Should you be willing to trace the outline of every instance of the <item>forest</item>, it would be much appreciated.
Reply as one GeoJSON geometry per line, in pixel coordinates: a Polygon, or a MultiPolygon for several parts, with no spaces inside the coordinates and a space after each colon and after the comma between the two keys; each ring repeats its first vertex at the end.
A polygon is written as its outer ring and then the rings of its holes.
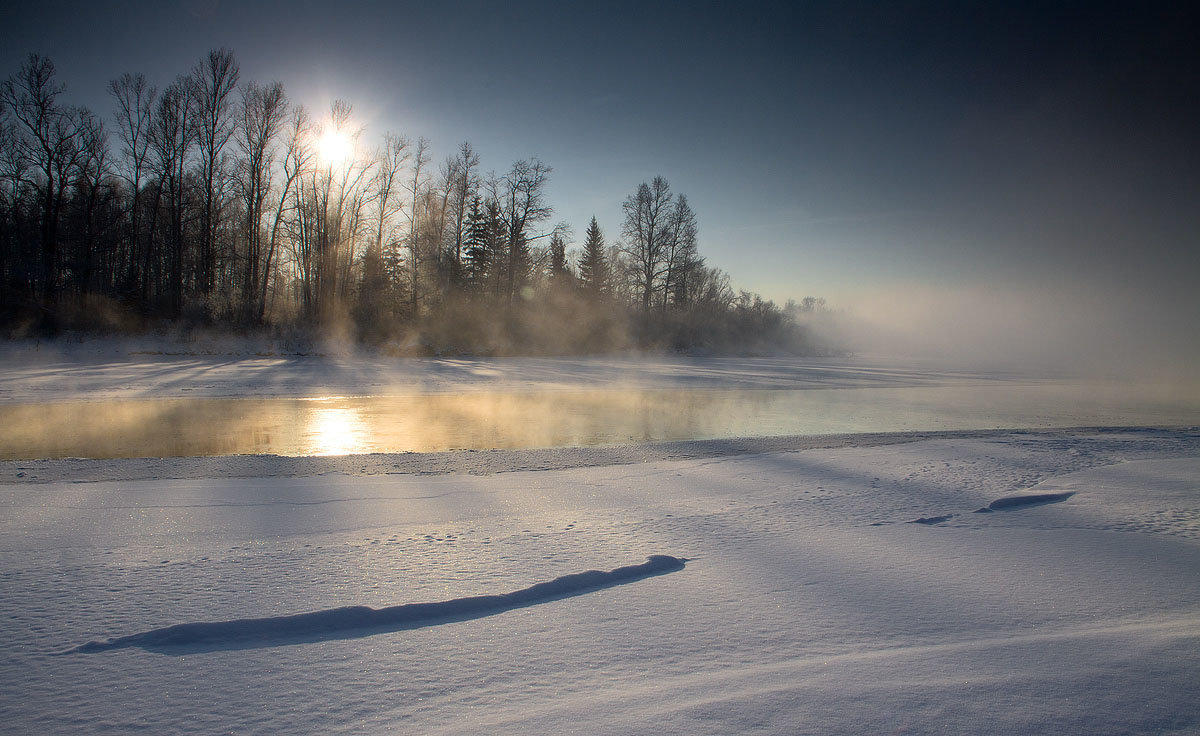
{"type": "Polygon", "coordinates": [[[110,118],[68,102],[51,60],[33,53],[0,87],[0,328],[9,338],[66,332],[138,332],[172,326],[308,336],[333,335],[405,355],[575,354],[635,350],[758,354],[823,352],[807,324],[826,309],[823,299],[809,297],[783,306],[733,287],[729,276],[700,255],[698,213],[662,176],[636,185],[622,204],[623,221],[607,233],[593,216],[577,243],[573,224],[555,221],[547,190],[553,169],[539,158],[520,159],[501,172],[485,171],[478,153],[465,141],[438,164],[428,139],[386,131],[369,141],[348,103],[340,100],[318,114],[290,102],[282,84],[242,80],[234,53],[216,48],[161,90],[140,73],[125,73],[110,81],[110,118]]]}

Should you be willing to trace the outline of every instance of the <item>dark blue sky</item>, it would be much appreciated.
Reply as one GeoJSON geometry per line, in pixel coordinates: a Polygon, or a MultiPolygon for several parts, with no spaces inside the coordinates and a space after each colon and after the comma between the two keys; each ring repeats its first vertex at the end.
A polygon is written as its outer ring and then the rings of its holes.
{"type": "Polygon", "coordinates": [[[794,3],[234,2],[9,3],[2,16],[0,71],[11,74],[30,50],[51,56],[68,86],[67,98],[109,115],[106,81],[126,71],[142,71],[161,87],[215,46],[235,50],[245,79],[282,80],[293,98],[319,111],[338,96],[352,103],[370,138],[386,130],[431,138],[438,160],[468,139],[482,152],[484,167],[502,171],[516,158],[537,155],[554,167],[550,191],[556,219],[571,222],[579,236],[594,213],[610,238],[619,236],[621,200],[640,182],[660,173],[690,198],[700,218],[702,254],[732,274],[736,285],[779,300],[819,293],[846,304],[880,292],[958,290],[1083,292],[1200,316],[1194,291],[1200,275],[1200,41],[1196,3],[794,3]]]}

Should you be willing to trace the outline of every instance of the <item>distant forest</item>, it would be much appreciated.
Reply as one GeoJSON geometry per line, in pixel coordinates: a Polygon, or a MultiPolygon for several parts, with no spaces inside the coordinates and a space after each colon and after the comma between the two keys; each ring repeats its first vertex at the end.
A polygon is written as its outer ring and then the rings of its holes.
{"type": "Polygon", "coordinates": [[[624,200],[619,234],[606,233],[593,216],[576,246],[570,224],[556,222],[545,192],[552,169],[537,158],[517,161],[503,173],[486,172],[469,142],[436,164],[428,140],[387,132],[369,145],[348,104],[338,100],[320,118],[289,102],[282,84],[242,81],[234,54],[220,48],[160,91],[141,74],[125,74],[111,81],[112,125],[86,108],[66,104],[52,61],[34,53],[0,88],[0,321],[9,336],[54,334],[63,330],[142,331],[171,324],[300,335],[334,334],[404,354],[567,354],[637,349],[752,353],[821,351],[804,326],[825,302],[811,297],[782,306],[731,286],[729,277],[700,255],[697,213],[661,176],[640,185],[624,200]]]}

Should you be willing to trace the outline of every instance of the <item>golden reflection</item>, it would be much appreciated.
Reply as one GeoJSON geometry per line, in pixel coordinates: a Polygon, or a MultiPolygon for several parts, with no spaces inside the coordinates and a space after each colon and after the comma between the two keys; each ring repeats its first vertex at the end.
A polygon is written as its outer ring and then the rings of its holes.
{"type": "Polygon", "coordinates": [[[1103,385],[1001,383],[897,388],[847,388],[835,390],[624,390],[437,393],[363,397],[331,395],[313,398],[179,399],[20,404],[0,404],[0,459],[204,456],[237,454],[348,455],[378,452],[435,452],[460,449],[557,447],[771,435],[1109,425],[1192,425],[1200,415],[1200,391],[1101,390],[1103,385]]]}
{"type": "Polygon", "coordinates": [[[314,409],[309,416],[305,432],[307,442],[312,454],[325,456],[336,455],[347,455],[369,452],[368,445],[370,434],[360,411],[354,408],[340,407],[320,407],[314,409]]]}

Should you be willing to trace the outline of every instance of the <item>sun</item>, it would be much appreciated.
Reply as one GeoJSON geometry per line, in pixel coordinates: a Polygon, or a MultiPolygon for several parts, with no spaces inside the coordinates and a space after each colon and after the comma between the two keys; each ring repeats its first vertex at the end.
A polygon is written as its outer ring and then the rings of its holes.
{"type": "Polygon", "coordinates": [[[344,134],[335,128],[331,128],[322,134],[318,141],[318,154],[322,162],[332,165],[340,164],[351,156],[353,147],[352,141],[344,134]]]}

